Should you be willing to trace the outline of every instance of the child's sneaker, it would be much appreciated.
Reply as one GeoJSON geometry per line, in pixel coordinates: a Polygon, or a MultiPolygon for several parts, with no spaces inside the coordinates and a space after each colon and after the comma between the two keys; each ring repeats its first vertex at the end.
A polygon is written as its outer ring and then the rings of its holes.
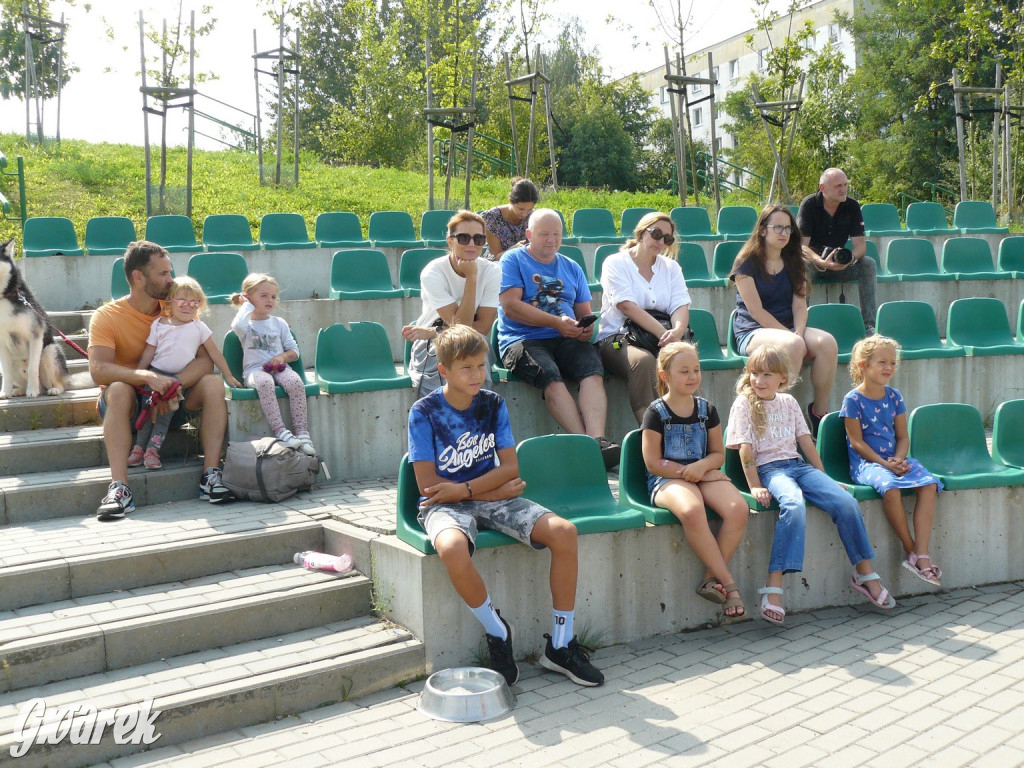
{"type": "Polygon", "coordinates": [[[283,428],[275,433],[275,437],[280,441],[288,448],[294,450],[298,450],[302,445],[302,441],[297,437],[292,434],[289,430],[283,428]]]}
{"type": "Polygon", "coordinates": [[[488,647],[492,668],[503,676],[509,686],[514,685],[519,679],[519,670],[514,658],[513,647],[513,639],[514,631],[512,625],[499,615],[499,619],[506,628],[507,638],[503,640],[496,636],[484,633],[488,647]]]}
{"type": "Polygon", "coordinates": [[[232,494],[229,488],[223,482],[222,468],[217,467],[212,467],[205,471],[200,484],[200,492],[199,496],[200,500],[207,500],[213,503],[218,503],[232,498],[232,494]]]}
{"type": "Polygon", "coordinates": [[[812,436],[816,441],[820,423],[825,416],[819,416],[814,410],[813,402],[807,404],[807,412],[809,419],[809,428],[812,436]]]}
{"type": "Polygon", "coordinates": [[[162,463],[157,449],[150,447],[145,450],[144,455],[144,465],[147,470],[156,470],[162,468],[162,463]]]}
{"type": "Polygon", "coordinates": [[[544,634],[547,641],[544,654],[539,658],[539,664],[547,669],[561,673],[565,675],[578,684],[585,686],[598,686],[604,683],[604,675],[589,662],[589,650],[579,644],[576,635],[565,648],[555,649],[552,644],[550,634],[544,634]]]}
{"type": "Polygon", "coordinates": [[[143,464],[145,452],[141,446],[135,445],[130,452],[127,463],[128,467],[137,467],[143,464]]]}
{"type": "Polygon", "coordinates": [[[127,485],[118,481],[112,481],[109,485],[107,493],[100,503],[97,512],[97,520],[110,520],[121,519],[128,513],[136,511],[131,490],[127,485]]]}
{"type": "Polygon", "coordinates": [[[310,456],[315,456],[316,452],[308,432],[300,432],[295,436],[302,442],[299,449],[303,453],[310,456]]]}

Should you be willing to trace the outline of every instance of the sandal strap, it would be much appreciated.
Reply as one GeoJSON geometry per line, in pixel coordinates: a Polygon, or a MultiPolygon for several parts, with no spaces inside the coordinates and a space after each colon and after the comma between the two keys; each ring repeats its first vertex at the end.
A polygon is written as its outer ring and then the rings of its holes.
{"type": "Polygon", "coordinates": [[[860,574],[854,570],[854,578],[860,586],[869,581],[881,581],[881,578],[877,572],[871,572],[867,574],[860,574]]]}
{"type": "Polygon", "coordinates": [[[876,606],[881,607],[885,607],[889,605],[890,595],[887,589],[883,587],[881,591],[876,599],[872,599],[876,606]]]}
{"type": "Polygon", "coordinates": [[[722,586],[726,593],[736,591],[734,592],[739,592],[739,587],[734,581],[733,583],[725,584],[722,586]]]}
{"type": "Polygon", "coordinates": [[[779,587],[766,586],[758,589],[758,593],[764,595],[771,594],[775,594],[782,595],[784,592],[783,588],[779,587]]]}

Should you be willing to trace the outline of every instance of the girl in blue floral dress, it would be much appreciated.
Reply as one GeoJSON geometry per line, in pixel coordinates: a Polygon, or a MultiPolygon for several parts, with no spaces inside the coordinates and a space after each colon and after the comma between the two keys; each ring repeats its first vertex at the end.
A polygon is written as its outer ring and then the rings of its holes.
{"type": "Polygon", "coordinates": [[[873,487],[882,498],[885,515],[902,543],[905,555],[902,565],[921,579],[935,586],[940,586],[941,569],[932,562],[928,554],[936,497],[944,485],[916,460],[908,457],[909,443],[905,405],[901,393],[888,385],[899,363],[900,345],[893,339],[874,334],[858,342],[853,348],[849,369],[855,387],[845,396],[840,413],[846,428],[851,479],[856,483],[873,487]],[[915,488],[917,499],[913,515],[913,536],[910,530],[900,494],[903,488],[915,488]]]}

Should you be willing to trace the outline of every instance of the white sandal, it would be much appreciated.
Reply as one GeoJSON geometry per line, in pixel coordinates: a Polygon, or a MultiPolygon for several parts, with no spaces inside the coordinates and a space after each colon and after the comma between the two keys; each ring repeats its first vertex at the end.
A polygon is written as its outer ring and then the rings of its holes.
{"type": "Polygon", "coordinates": [[[926,554],[917,555],[915,552],[908,552],[901,565],[922,580],[936,587],[941,586],[940,580],[942,573],[941,569],[931,561],[930,555],[926,554]],[[927,558],[930,564],[929,566],[923,568],[919,567],[918,562],[923,558],[927,558]]]}
{"type": "Polygon", "coordinates": [[[782,606],[776,606],[768,601],[768,594],[777,594],[781,596],[784,590],[780,587],[765,586],[759,589],[757,593],[761,594],[760,614],[762,618],[775,625],[782,626],[786,612],[782,606]],[[777,619],[769,615],[768,611],[780,614],[783,618],[777,619]]]}

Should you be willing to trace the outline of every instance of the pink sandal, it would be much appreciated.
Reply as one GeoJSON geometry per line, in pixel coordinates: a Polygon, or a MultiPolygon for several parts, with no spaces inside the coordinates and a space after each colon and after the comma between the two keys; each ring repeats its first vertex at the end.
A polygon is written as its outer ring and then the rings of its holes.
{"type": "Polygon", "coordinates": [[[926,554],[919,555],[913,552],[908,552],[901,565],[919,578],[928,583],[934,586],[941,586],[940,580],[942,573],[941,569],[931,561],[930,555],[926,554]],[[922,568],[918,566],[918,562],[925,558],[929,561],[929,565],[922,568]]]}
{"type": "Polygon", "coordinates": [[[895,607],[896,601],[890,594],[886,588],[882,587],[877,598],[873,597],[868,589],[863,586],[866,582],[873,581],[881,581],[880,576],[875,572],[861,575],[855,571],[851,579],[850,586],[862,594],[875,606],[881,609],[889,610],[895,607]]]}

